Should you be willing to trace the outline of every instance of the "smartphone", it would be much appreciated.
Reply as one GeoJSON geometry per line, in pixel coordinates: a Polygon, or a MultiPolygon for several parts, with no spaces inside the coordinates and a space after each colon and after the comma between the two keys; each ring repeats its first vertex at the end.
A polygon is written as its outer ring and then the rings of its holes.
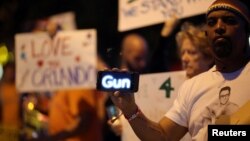
{"type": "Polygon", "coordinates": [[[97,90],[104,91],[112,92],[116,91],[127,92],[136,92],[138,91],[139,79],[139,73],[135,72],[123,72],[105,71],[99,71],[97,77],[97,90]]]}

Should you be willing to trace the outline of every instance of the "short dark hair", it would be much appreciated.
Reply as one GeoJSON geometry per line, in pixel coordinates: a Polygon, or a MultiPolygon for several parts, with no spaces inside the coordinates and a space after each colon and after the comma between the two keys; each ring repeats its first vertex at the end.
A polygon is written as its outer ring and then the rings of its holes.
{"type": "Polygon", "coordinates": [[[220,91],[219,93],[220,95],[222,91],[227,90],[228,90],[230,95],[231,91],[231,88],[228,86],[223,87],[220,91]]]}

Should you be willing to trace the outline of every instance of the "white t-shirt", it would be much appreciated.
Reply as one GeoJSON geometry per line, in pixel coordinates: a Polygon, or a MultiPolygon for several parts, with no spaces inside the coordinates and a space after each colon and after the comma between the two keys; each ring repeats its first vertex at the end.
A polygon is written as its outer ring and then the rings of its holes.
{"type": "MultiPolygon", "coordinates": [[[[181,87],[179,91],[178,96],[174,103],[173,107],[169,110],[165,116],[169,118],[178,124],[182,126],[187,127],[192,137],[192,140],[198,141],[202,141],[207,140],[207,124],[214,124],[222,116],[232,116],[232,114],[238,111],[243,106],[250,101],[250,61],[246,66],[242,68],[237,71],[230,73],[221,73],[215,70],[215,67],[206,72],[199,75],[191,79],[186,81],[181,87]]],[[[237,124],[235,123],[228,123],[231,124],[237,124]]],[[[250,114],[248,113],[248,119],[250,114]]]]}

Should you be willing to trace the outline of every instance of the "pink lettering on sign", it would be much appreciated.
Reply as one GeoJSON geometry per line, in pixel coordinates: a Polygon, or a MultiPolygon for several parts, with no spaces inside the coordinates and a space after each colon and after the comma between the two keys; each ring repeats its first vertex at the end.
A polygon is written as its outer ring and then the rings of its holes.
{"type": "Polygon", "coordinates": [[[69,56],[73,54],[69,48],[69,43],[71,38],[68,36],[63,36],[65,37],[61,37],[55,38],[55,40],[53,42],[49,39],[47,39],[43,40],[41,45],[39,48],[38,43],[37,43],[33,40],[32,39],[30,43],[31,47],[31,54],[32,58],[41,58],[53,56],[60,56],[58,55],[65,56],[69,56]]]}
{"type": "Polygon", "coordinates": [[[56,36],[52,38],[46,33],[24,34],[17,35],[15,38],[16,40],[17,64],[17,69],[16,73],[17,79],[16,83],[18,90],[23,92],[34,91],[54,90],[70,88],[94,88],[96,77],[96,36],[93,31],[89,32],[81,31],[71,32],[59,32],[56,36]],[[84,43],[86,46],[82,47],[84,43]]]}

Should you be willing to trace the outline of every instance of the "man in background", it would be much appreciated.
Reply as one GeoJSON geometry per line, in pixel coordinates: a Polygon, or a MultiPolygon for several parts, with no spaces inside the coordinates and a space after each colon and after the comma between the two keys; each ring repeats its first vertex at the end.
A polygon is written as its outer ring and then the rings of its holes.
{"type": "Polygon", "coordinates": [[[129,34],[124,38],[122,42],[120,55],[121,61],[120,68],[123,69],[127,69],[131,71],[141,72],[145,71],[146,66],[147,64],[148,50],[148,46],[147,42],[143,37],[138,34],[129,34]]]}

